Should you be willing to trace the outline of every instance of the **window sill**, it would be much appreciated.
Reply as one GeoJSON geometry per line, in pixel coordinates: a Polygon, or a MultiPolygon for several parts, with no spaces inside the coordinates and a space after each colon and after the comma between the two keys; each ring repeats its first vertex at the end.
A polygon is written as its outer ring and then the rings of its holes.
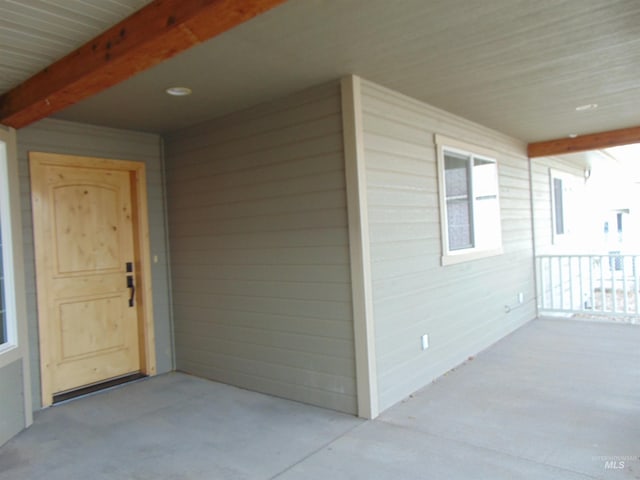
{"type": "Polygon", "coordinates": [[[496,249],[486,250],[462,251],[458,253],[451,253],[441,256],[441,262],[442,266],[452,265],[466,262],[494,256],[502,255],[504,252],[502,247],[496,249]]]}

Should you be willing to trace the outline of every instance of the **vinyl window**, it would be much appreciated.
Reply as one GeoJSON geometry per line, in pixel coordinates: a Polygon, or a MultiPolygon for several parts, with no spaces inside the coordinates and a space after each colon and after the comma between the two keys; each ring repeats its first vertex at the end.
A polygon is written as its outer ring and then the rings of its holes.
{"type": "Polygon", "coordinates": [[[565,234],[565,224],[564,201],[564,183],[562,178],[552,177],[552,195],[554,234],[556,236],[565,234]]]}
{"type": "Polygon", "coordinates": [[[496,159],[482,152],[475,151],[473,146],[451,140],[439,143],[442,137],[437,137],[438,149],[438,166],[440,185],[440,197],[443,252],[442,261],[443,265],[466,261],[502,253],[501,221],[500,212],[498,174],[498,167],[496,159]]]}
{"type": "Polygon", "coordinates": [[[552,243],[556,245],[566,243],[572,233],[575,221],[575,216],[573,213],[575,207],[578,181],[574,175],[552,169],[549,169],[551,210],[552,226],[552,243]]]}

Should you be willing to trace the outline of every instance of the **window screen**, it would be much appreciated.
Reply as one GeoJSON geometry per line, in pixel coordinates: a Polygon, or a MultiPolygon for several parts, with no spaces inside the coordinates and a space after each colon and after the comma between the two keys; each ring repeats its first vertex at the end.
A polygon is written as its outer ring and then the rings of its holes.
{"type": "Polygon", "coordinates": [[[445,188],[449,250],[458,250],[474,247],[474,236],[472,220],[472,205],[469,157],[451,152],[445,152],[445,188]]]}

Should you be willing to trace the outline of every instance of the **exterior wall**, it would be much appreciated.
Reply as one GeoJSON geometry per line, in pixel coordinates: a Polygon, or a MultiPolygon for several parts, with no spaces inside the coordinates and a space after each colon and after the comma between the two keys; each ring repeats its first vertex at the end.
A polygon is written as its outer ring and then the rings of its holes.
{"type": "Polygon", "coordinates": [[[177,369],[233,385],[351,413],[356,411],[354,348],[344,164],[339,83],[318,87],[170,135],[166,140],[168,195],[177,369]]]}
{"type": "Polygon", "coordinates": [[[380,410],[384,410],[535,317],[534,271],[528,163],[525,144],[488,129],[366,81],[362,81],[362,103],[373,300],[377,378],[380,410]],[[498,160],[504,254],[497,256],[443,267],[440,262],[442,251],[441,245],[435,137],[436,133],[491,149],[498,160]],[[430,349],[421,351],[422,334],[429,334],[430,349]],[[524,294],[524,304],[518,305],[519,292],[524,294]],[[513,307],[507,314],[505,305],[513,307]]]}
{"type": "Polygon", "coordinates": [[[25,427],[25,422],[23,382],[22,372],[23,374],[22,360],[18,360],[4,367],[0,368],[0,446],[2,445],[25,427]]]}
{"type": "Polygon", "coordinates": [[[32,423],[30,374],[29,363],[29,349],[27,339],[27,328],[24,269],[21,260],[23,256],[22,226],[20,216],[20,200],[15,130],[0,125],[0,141],[6,145],[6,164],[1,165],[7,177],[2,179],[0,190],[2,194],[2,255],[4,259],[2,268],[4,304],[4,318],[10,322],[7,326],[8,339],[11,345],[3,345],[0,354],[0,446],[18,432],[32,423]],[[8,211],[3,210],[8,207],[8,211]]]}
{"type": "Polygon", "coordinates": [[[166,221],[160,138],[155,135],[91,126],[56,120],[43,120],[18,132],[18,153],[24,244],[24,260],[27,296],[27,308],[34,410],[41,408],[40,381],[40,371],[33,235],[28,156],[28,151],[38,151],[138,161],[146,163],[151,256],[157,255],[158,263],[152,263],[152,285],[154,293],[154,307],[157,368],[158,373],[170,371],[173,366],[168,274],[166,221]]]}

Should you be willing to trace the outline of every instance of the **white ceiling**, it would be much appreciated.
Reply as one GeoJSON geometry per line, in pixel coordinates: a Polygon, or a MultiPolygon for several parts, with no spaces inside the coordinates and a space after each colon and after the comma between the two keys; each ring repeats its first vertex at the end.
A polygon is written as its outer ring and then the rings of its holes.
{"type": "MultiPolygon", "coordinates": [[[[283,5],[112,88],[59,113],[59,118],[160,133],[175,130],[325,81],[353,73],[529,142],[640,125],[640,0],[290,0],[283,5]],[[164,94],[165,87],[183,84],[195,90],[191,97],[173,98],[164,94]],[[575,107],[593,103],[599,104],[595,111],[576,112],[575,107]]],[[[96,35],[102,27],[94,26],[97,6],[123,15],[133,6],[141,6],[145,1],[121,0],[0,0],[0,64],[5,65],[5,54],[12,55],[25,43],[14,39],[6,29],[5,12],[27,4],[43,9],[56,7],[56,17],[48,16],[46,25],[41,25],[39,15],[21,20],[26,29],[50,28],[52,37],[69,35],[69,49],[74,41],[82,43],[74,14],[90,6],[93,13],[81,24],[84,37],[96,35]],[[73,40],[69,32],[69,19],[74,18],[73,40]]],[[[34,70],[17,64],[16,71],[2,67],[1,76],[12,74],[11,80],[0,84],[4,89],[26,78],[34,70]]],[[[62,41],[55,53],[45,49],[46,35],[39,42],[43,45],[42,66],[61,53],[62,41]]]]}

